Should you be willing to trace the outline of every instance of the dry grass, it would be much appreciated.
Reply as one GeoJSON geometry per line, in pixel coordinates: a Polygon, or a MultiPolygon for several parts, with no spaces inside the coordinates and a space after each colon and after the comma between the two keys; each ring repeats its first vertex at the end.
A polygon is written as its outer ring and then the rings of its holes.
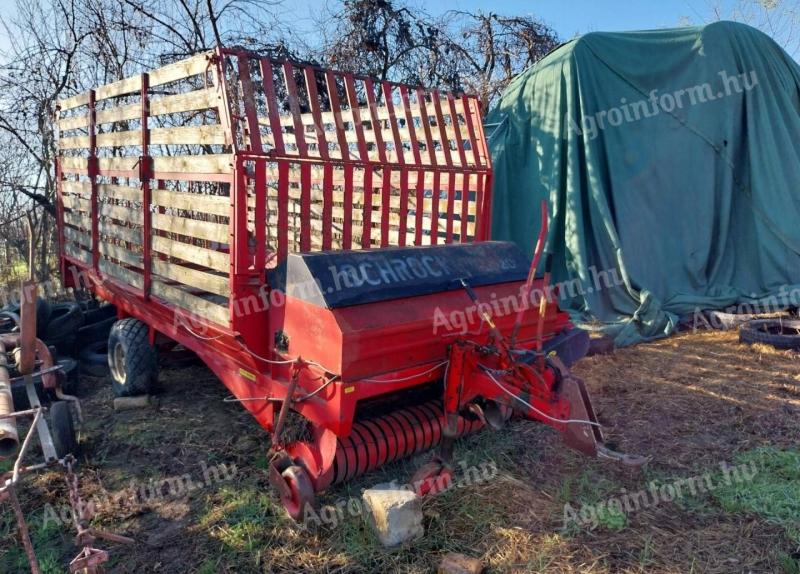
{"type": "MultiPolygon", "coordinates": [[[[238,464],[236,480],[219,483],[182,498],[101,510],[96,521],[104,528],[137,537],[137,546],[112,548],[113,572],[409,572],[430,572],[448,550],[480,557],[492,572],[682,573],[691,572],[790,572],[797,549],[780,528],[753,514],[727,514],[710,494],[657,505],[629,514],[622,526],[604,522],[596,528],[562,528],[565,502],[575,507],[644,488],[652,480],[667,481],[715,471],[720,463],[760,446],[795,447],[800,443],[800,363],[792,353],[738,345],[735,333],[710,332],[681,336],[584,360],[575,371],[586,380],[609,439],[622,450],[654,457],[645,473],[583,458],[564,449],[556,432],[533,422],[515,421],[502,431],[475,435],[460,442],[456,456],[472,464],[493,460],[500,472],[493,480],[448,492],[424,503],[426,536],[413,545],[393,551],[383,551],[359,518],[349,518],[334,528],[300,529],[285,519],[264,473],[267,437],[238,405],[221,402],[226,391],[202,368],[165,372],[161,410],[113,414],[109,386],[102,381],[85,381],[86,410],[92,421],[83,440],[88,458],[81,470],[85,496],[125,488],[131,482],[199,472],[199,464],[238,464]]],[[[324,505],[359,494],[360,489],[384,480],[406,480],[425,456],[381,469],[322,497],[324,505]]],[[[40,520],[43,504],[63,502],[63,488],[57,476],[50,473],[30,484],[23,501],[40,520]]],[[[19,556],[8,522],[0,524],[0,570],[10,572],[19,556]]],[[[67,527],[38,540],[64,564],[72,551],[67,527]]]]}

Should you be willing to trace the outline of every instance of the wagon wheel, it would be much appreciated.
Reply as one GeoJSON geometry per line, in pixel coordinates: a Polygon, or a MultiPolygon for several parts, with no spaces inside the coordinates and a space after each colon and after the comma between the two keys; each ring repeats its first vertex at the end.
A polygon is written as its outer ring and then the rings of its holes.
{"type": "Polygon", "coordinates": [[[281,495],[281,501],[289,516],[295,521],[302,522],[307,505],[313,505],[315,497],[314,489],[309,476],[307,472],[300,466],[292,465],[285,469],[281,474],[287,485],[289,490],[289,495],[281,495]]]}

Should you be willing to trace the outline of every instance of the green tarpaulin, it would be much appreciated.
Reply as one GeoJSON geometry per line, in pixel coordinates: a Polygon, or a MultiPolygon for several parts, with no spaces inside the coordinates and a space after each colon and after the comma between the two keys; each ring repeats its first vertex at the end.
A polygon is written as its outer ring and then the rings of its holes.
{"type": "Polygon", "coordinates": [[[800,68],[771,38],[746,25],[722,22],[702,27],[626,33],[592,33],[565,44],[513,81],[487,119],[494,170],[493,238],[512,240],[531,252],[539,229],[539,202],[546,197],[552,220],[546,249],[552,254],[553,280],[561,284],[561,304],[579,318],[598,320],[623,345],[671,333],[680,317],[702,309],[719,309],[735,304],[759,302],[758,309],[800,302],[800,68]]]}

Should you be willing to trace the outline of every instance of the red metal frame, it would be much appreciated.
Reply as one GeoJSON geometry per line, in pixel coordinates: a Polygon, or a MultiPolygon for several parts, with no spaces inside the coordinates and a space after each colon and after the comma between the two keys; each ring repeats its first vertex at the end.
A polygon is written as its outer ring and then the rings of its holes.
{"type": "MultiPolygon", "coordinates": [[[[150,326],[152,341],[161,334],[195,352],[266,429],[274,430],[276,405],[285,400],[294,375],[298,392],[310,393],[320,389],[320,377],[340,377],[313,397],[292,406],[314,425],[315,442],[287,445],[287,452],[306,467],[316,489],[437,441],[442,429],[429,421],[436,409],[422,406],[392,419],[409,433],[393,438],[392,453],[375,450],[353,454],[370,443],[365,434],[389,435],[382,421],[353,427],[358,402],[442,379],[453,337],[431,336],[435,306],[446,312],[463,310],[468,301],[460,291],[336,310],[322,310],[294,300],[292,315],[285,312],[286,306],[265,308],[240,316],[236,312],[246,302],[271,294],[265,279],[265,263],[283,261],[289,252],[289,171],[299,164],[301,183],[300,251],[310,250],[311,184],[319,184],[324,198],[322,248],[332,247],[331,208],[335,172],[341,170],[344,196],[341,244],[347,249],[353,242],[354,170],[364,171],[362,248],[394,244],[390,222],[391,175],[398,174],[401,202],[397,244],[406,246],[410,197],[416,202],[414,244],[421,245],[427,236],[431,244],[455,242],[454,217],[462,221],[457,241],[467,242],[468,203],[475,203],[474,241],[488,240],[491,214],[491,168],[476,97],[446,95],[389,82],[379,84],[384,106],[377,103],[375,85],[369,78],[255,57],[241,50],[220,49],[213,60],[214,74],[221,97],[220,122],[228,132],[234,166],[231,174],[167,173],[152,170],[148,133],[148,74],[142,75],[142,152],[138,171],[97,170],[95,142],[94,90],[91,94],[91,149],[88,174],[92,182],[92,266],[70,256],[62,249],[62,272],[67,286],[83,284],[118,307],[120,317],[136,317],[150,326]],[[170,179],[185,181],[214,181],[230,184],[230,322],[227,326],[188,316],[151,293],[151,186],[170,179]],[[103,274],[98,267],[99,242],[97,194],[97,176],[139,177],[143,187],[144,291],[103,274]],[[269,362],[288,358],[276,349],[273,335],[290,322],[315,327],[307,331],[320,334],[299,344],[318,351],[312,358],[320,364],[269,362]],[[278,164],[278,242],[271,253],[266,248],[266,167],[278,164]],[[341,324],[354,326],[348,341],[365,353],[355,366],[342,364],[323,334],[338,332],[341,324]],[[272,135],[272,148],[267,150],[261,134],[250,73],[253,60],[261,72],[259,86],[268,102],[266,119],[272,135]],[[233,112],[225,65],[237,58],[244,115],[233,112]],[[284,131],[278,109],[273,70],[281,69],[293,126],[284,131]],[[372,241],[373,181],[380,171],[380,234],[372,241]],[[462,106],[466,138],[449,139],[442,105],[453,122],[459,122],[456,101],[462,106]],[[353,150],[347,138],[337,83],[343,84],[355,139],[353,150]],[[335,129],[328,131],[317,87],[322,74],[335,129]],[[255,247],[249,239],[248,191],[255,193],[255,247]],[[410,95],[415,95],[426,151],[421,153],[410,95]],[[312,149],[302,117],[304,107],[313,117],[316,149],[312,149]],[[424,203],[431,201],[431,228],[423,230],[424,203]],[[395,160],[388,159],[383,130],[389,129],[395,160]],[[334,469],[337,451],[352,467],[334,469]],[[296,79],[298,69],[305,80],[303,103],[296,79]],[[403,109],[398,114],[392,97],[397,92],[403,109]],[[321,168],[321,182],[311,182],[315,168],[321,168]],[[290,130],[297,149],[289,149],[286,139],[290,130]],[[328,144],[339,145],[339,158],[332,154],[328,144]],[[447,185],[447,202],[441,204],[439,195],[447,185]],[[455,213],[456,194],[461,196],[461,212],[455,213]],[[364,323],[364,317],[382,317],[381,321],[364,323]],[[438,134],[434,134],[429,118],[434,116],[438,134]],[[429,189],[424,179],[428,173],[434,182],[429,189]],[[445,230],[439,231],[439,219],[445,219],[445,230]],[[404,143],[399,122],[409,137],[404,143]],[[370,118],[361,116],[364,102],[370,118]],[[443,157],[437,158],[437,139],[443,157]],[[367,123],[373,144],[367,141],[367,123]],[[352,435],[351,443],[339,442],[352,435]]],[[[568,317],[551,306],[544,320],[547,338],[569,327],[568,317]]],[[[57,166],[59,235],[64,246],[62,179],[65,173],[86,173],[79,169],[57,166]]],[[[483,296],[517,294],[518,283],[476,289],[483,296]]],[[[522,324],[519,340],[531,349],[537,318],[522,324]]],[[[472,324],[474,341],[489,341],[489,333],[472,324]]],[[[510,328],[514,316],[496,319],[499,329],[510,328]]],[[[476,425],[462,420],[462,432],[476,425]]]]}

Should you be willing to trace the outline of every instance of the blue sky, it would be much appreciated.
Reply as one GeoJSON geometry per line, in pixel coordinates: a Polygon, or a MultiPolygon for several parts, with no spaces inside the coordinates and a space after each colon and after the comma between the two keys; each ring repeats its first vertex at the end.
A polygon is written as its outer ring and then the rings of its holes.
{"type": "MultiPolygon", "coordinates": [[[[689,21],[698,24],[711,18],[711,0],[478,0],[434,0],[430,1],[412,0],[416,5],[422,6],[432,15],[452,9],[492,11],[507,14],[533,14],[541,18],[558,32],[562,39],[568,39],[578,34],[593,31],[616,31],[673,27],[689,21]]],[[[278,10],[282,11],[283,20],[299,20],[303,28],[312,29],[313,15],[323,12],[328,0],[285,0],[278,10]],[[294,18],[288,16],[292,11],[294,18]]],[[[7,19],[13,12],[14,0],[0,0],[0,14],[7,19]]],[[[9,40],[4,31],[0,29],[0,50],[9,48],[9,40]]],[[[735,0],[720,0],[723,7],[731,8],[735,0]]]]}

